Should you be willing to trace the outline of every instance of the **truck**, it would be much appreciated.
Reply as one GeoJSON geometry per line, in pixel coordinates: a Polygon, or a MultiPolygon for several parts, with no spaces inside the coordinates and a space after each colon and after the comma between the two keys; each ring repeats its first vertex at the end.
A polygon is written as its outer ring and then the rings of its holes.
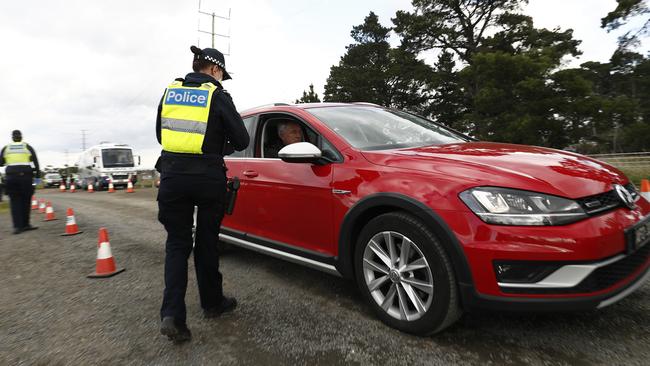
{"type": "Polygon", "coordinates": [[[111,181],[116,188],[127,186],[129,178],[134,185],[137,181],[137,168],[141,163],[140,156],[133,156],[133,150],[128,144],[116,144],[103,142],[82,152],[79,158],[78,169],[79,178],[77,183],[85,190],[92,183],[95,190],[101,190],[106,189],[111,181]],[[135,163],[134,157],[137,158],[137,166],[135,163]]]}

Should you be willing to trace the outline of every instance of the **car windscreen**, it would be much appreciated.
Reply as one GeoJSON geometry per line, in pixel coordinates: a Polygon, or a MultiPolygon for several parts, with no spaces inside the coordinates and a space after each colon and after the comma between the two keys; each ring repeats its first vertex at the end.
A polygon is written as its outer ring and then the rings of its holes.
{"type": "Polygon", "coordinates": [[[306,109],[313,115],[346,140],[354,147],[363,150],[376,150],[425,146],[464,142],[469,141],[467,137],[461,135],[423,118],[405,112],[383,108],[358,106],[338,107],[323,107],[306,109]]]}
{"type": "Polygon", "coordinates": [[[134,167],[133,155],[131,149],[123,149],[117,148],[115,149],[102,149],[102,160],[104,168],[119,167],[134,167]]]}
{"type": "Polygon", "coordinates": [[[61,176],[58,174],[46,174],[45,177],[45,179],[61,179],[61,176]]]}

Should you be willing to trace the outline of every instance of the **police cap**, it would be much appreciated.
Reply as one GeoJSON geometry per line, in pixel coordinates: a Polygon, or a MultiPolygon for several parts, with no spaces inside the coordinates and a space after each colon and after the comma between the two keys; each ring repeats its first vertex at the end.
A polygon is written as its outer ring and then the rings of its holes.
{"type": "Polygon", "coordinates": [[[201,49],[195,46],[191,46],[191,50],[194,55],[195,59],[203,59],[208,61],[220,67],[223,71],[223,80],[227,80],[232,79],[228,72],[226,71],[225,60],[224,55],[219,51],[213,48],[207,48],[201,49]]]}

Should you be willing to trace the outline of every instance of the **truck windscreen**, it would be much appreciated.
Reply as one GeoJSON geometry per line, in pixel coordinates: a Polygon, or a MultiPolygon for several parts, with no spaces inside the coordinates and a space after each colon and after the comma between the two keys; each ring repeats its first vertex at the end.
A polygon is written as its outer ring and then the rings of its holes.
{"type": "Polygon", "coordinates": [[[102,149],[102,159],[104,168],[119,167],[133,167],[134,165],[132,150],[130,149],[102,149]]]}

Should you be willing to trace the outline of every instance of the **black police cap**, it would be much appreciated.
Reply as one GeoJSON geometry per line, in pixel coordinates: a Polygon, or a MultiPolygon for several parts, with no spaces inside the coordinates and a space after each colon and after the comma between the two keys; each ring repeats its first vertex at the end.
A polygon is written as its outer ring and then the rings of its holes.
{"type": "Polygon", "coordinates": [[[203,59],[208,61],[220,67],[223,71],[223,80],[227,80],[232,79],[228,72],[226,71],[225,60],[224,55],[219,51],[213,48],[207,48],[201,49],[195,46],[191,46],[190,48],[196,59],[203,59]]]}

